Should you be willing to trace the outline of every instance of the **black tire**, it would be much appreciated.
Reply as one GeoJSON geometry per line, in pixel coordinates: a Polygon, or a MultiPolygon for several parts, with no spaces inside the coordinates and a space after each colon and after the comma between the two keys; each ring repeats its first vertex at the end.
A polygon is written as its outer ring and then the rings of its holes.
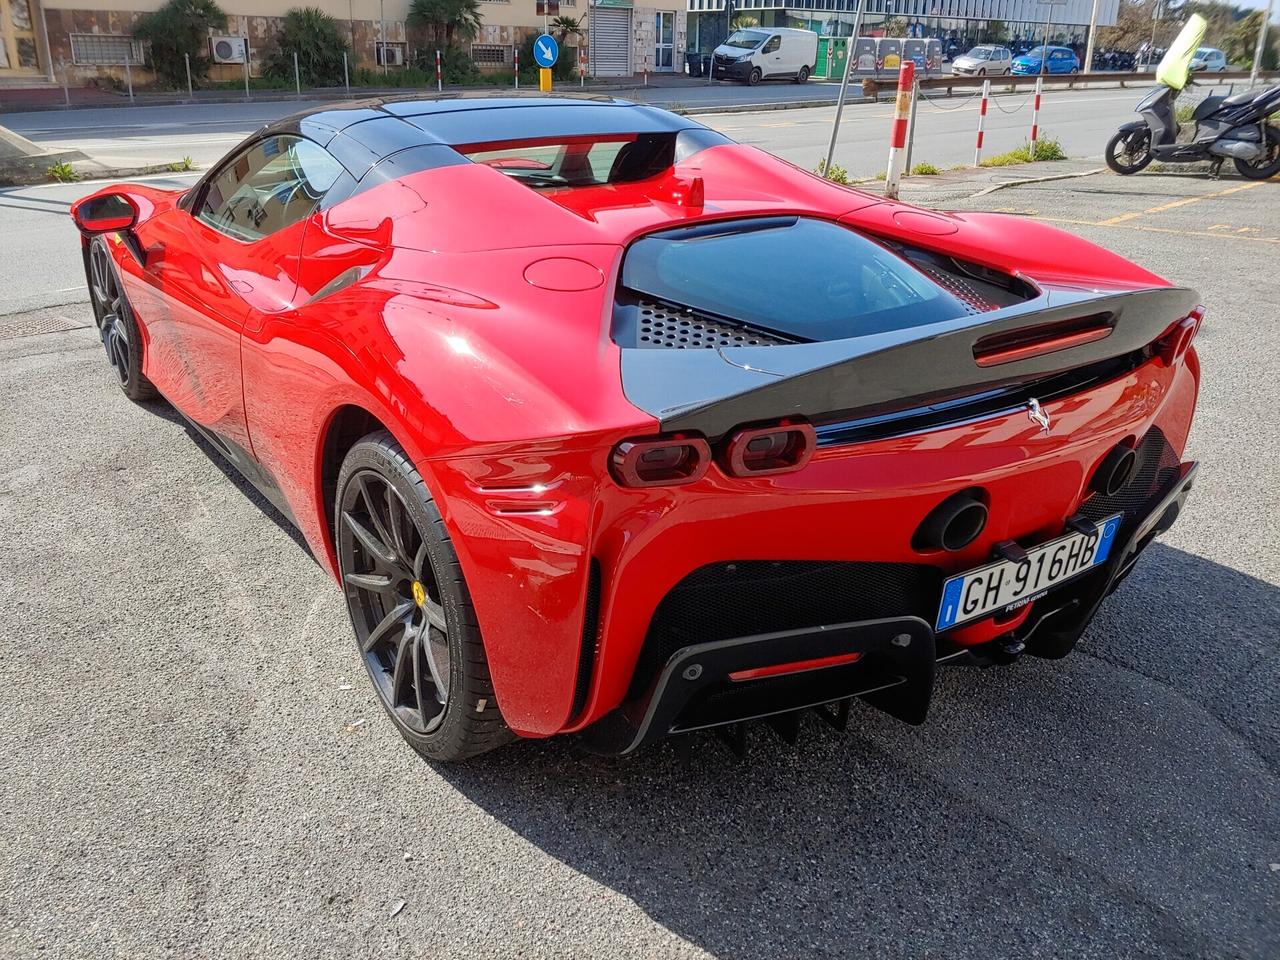
{"type": "Polygon", "coordinates": [[[810,70],[808,66],[804,64],[801,68],[795,79],[795,83],[802,84],[806,83],[810,75],[810,70]]]}
{"type": "Polygon", "coordinates": [[[421,755],[432,761],[456,761],[491,750],[513,739],[496,702],[480,630],[461,567],[443,521],[419,473],[389,432],[380,430],[359,440],[346,456],[338,478],[334,534],[342,583],[360,654],[380,701],[403,738],[421,755]]]}
{"type": "Polygon", "coordinates": [[[91,242],[85,254],[86,278],[96,325],[109,361],[124,395],[136,402],[151,400],[158,396],[155,388],[142,372],[143,343],[136,319],[120,281],[118,271],[105,240],[97,236],[91,242]]]}
{"type": "Polygon", "coordinates": [[[758,67],[754,67],[750,72],[747,79],[747,84],[750,86],[756,86],[761,82],[762,76],[762,72],[758,67]]]}
{"type": "Polygon", "coordinates": [[[1265,152],[1263,157],[1256,161],[1233,160],[1237,170],[1245,178],[1257,180],[1266,180],[1280,173],[1280,129],[1269,125],[1264,125],[1264,140],[1265,152]]]}
{"type": "Polygon", "coordinates": [[[1131,175],[1144,169],[1152,160],[1150,146],[1151,136],[1149,127],[1138,130],[1119,131],[1111,137],[1106,146],[1105,157],[1108,167],[1118,174],[1131,175]]]}
{"type": "Polygon", "coordinates": [[[1072,68],[1070,72],[1071,75],[1078,75],[1079,73],[1079,68],[1072,68]]]}
{"type": "Polygon", "coordinates": [[[986,68],[980,68],[977,72],[977,76],[982,77],[986,76],[986,68]]]}

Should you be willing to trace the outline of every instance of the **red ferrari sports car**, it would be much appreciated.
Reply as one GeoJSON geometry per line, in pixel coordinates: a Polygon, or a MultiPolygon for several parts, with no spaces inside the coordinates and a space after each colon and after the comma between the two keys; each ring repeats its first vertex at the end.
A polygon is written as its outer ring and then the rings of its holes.
{"type": "Polygon", "coordinates": [[[128,398],[165,397],[295,524],[344,592],[360,653],[382,704],[405,739],[429,759],[462,759],[513,738],[575,733],[597,750],[623,754],[656,737],[764,718],[789,739],[808,708],[842,726],[855,696],[911,724],[924,721],[938,662],[1006,663],[1023,653],[1063,657],[1151,539],[1173,523],[1193,483],[1195,464],[1181,460],[1199,388],[1197,296],[1118,256],[1040,223],[987,213],[935,213],[839,186],[675,114],[606,97],[503,96],[369,101],[296,115],[253,134],[188,191],[109,186],[74,205],[93,306],[107,355],[128,398]]]}

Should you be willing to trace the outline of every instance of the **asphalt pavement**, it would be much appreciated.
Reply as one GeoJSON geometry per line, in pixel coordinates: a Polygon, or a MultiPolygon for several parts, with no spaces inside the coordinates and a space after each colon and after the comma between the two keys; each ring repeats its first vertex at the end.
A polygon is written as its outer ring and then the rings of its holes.
{"type": "Polygon", "coordinates": [[[275,514],[162,404],[133,405],[119,394],[92,330],[63,204],[75,187],[0,192],[0,287],[28,284],[0,315],[0,520],[8,544],[0,605],[0,957],[523,957],[1272,958],[1280,955],[1280,731],[1275,702],[1280,683],[1280,427],[1272,414],[1279,339],[1272,301],[1280,231],[1280,184],[1159,173],[1124,179],[1102,174],[1011,188],[976,198],[960,177],[911,184],[916,197],[1052,221],[1200,290],[1209,314],[1199,340],[1205,382],[1188,455],[1202,460],[1201,479],[1178,525],[1151,548],[1068,660],[943,673],[928,723],[913,729],[860,705],[845,736],[807,718],[798,747],[753,727],[745,762],[702,735],[685,759],[667,742],[620,761],[588,757],[569,741],[522,742],[457,768],[423,763],[391,730],[364,678],[339,592],[275,514]]]}

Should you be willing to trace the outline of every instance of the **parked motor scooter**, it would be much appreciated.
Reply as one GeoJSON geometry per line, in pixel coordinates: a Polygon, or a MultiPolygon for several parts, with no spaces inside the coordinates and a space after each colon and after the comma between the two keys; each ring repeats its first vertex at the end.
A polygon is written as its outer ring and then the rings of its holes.
{"type": "Polygon", "coordinates": [[[1160,63],[1155,76],[1158,85],[1136,107],[1142,119],[1122,125],[1106,146],[1105,155],[1108,166],[1119,174],[1134,174],[1155,160],[1169,163],[1211,161],[1211,174],[1216,177],[1225,159],[1232,159],[1240,175],[1261,181],[1280,173],[1280,126],[1269,122],[1270,115],[1280,112],[1280,86],[1225,96],[1208,96],[1197,105],[1192,116],[1193,134],[1179,141],[1181,127],[1175,114],[1175,102],[1184,88],[1192,82],[1190,64],[1208,25],[1200,14],[1192,14],[1160,63]]]}
{"type": "Polygon", "coordinates": [[[1138,172],[1155,160],[1167,163],[1212,162],[1211,174],[1216,177],[1226,159],[1232,159],[1238,172],[1246,178],[1264,180],[1280,173],[1280,126],[1266,121],[1269,116],[1280,111],[1280,85],[1227,96],[1208,96],[1198,104],[1193,114],[1194,131],[1190,139],[1179,142],[1180,126],[1176,118],[1175,103],[1181,91],[1162,85],[1152,90],[1136,108],[1144,119],[1124,124],[1106,145],[1106,163],[1115,172],[1126,175],[1138,172]]]}

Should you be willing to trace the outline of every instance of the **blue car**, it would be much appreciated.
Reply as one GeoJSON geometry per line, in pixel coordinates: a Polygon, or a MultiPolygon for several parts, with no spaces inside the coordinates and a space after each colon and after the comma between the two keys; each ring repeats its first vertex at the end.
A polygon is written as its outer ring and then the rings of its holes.
{"type": "MultiPolygon", "coordinates": [[[[1055,46],[1048,46],[1044,72],[1048,74],[1075,74],[1079,72],[1080,63],[1074,52],[1070,48],[1055,46]]],[[[1012,63],[1012,74],[1017,75],[1035,75],[1040,73],[1046,49],[1044,46],[1036,46],[1023,55],[1015,58],[1012,63]]]]}

